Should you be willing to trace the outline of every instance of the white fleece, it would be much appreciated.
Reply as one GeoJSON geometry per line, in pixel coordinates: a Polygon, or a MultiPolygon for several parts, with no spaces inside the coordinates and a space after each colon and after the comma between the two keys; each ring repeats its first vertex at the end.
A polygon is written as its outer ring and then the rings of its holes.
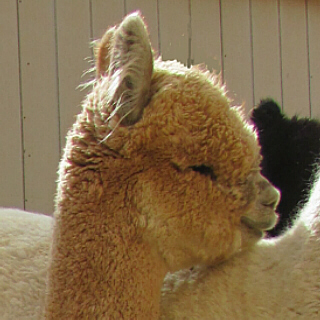
{"type": "Polygon", "coordinates": [[[40,319],[45,290],[46,273],[48,262],[48,250],[52,237],[53,218],[45,215],[27,212],[17,209],[12,209],[0,208],[0,320],[35,320],[40,319]]]}

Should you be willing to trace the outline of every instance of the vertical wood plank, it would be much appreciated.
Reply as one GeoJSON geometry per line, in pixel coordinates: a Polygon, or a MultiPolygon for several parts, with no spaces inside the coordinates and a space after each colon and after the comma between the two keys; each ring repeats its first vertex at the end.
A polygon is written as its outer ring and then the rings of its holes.
{"type": "Polygon", "coordinates": [[[320,4],[319,0],[308,0],[308,22],[309,48],[310,70],[310,89],[311,111],[311,117],[314,117],[320,119],[320,66],[319,62],[320,54],[320,4]]]}
{"type": "Polygon", "coordinates": [[[21,66],[21,97],[23,112],[25,181],[25,209],[46,213],[53,213],[53,199],[56,187],[56,173],[59,160],[59,135],[56,60],[55,25],[54,20],[54,1],[46,1],[36,2],[23,0],[18,2],[19,14],[19,23],[21,66]]]}
{"type": "Polygon", "coordinates": [[[126,0],[126,6],[127,14],[137,10],[140,10],[142,14],[145,18],[145,23],[147,24],[149,33],[150,33],[150,38],[152,45],[153,49],[157,51],[159,50],[158,29],[158,21],[157,4],[157,0],[151,0],[147,1],[143,0],[126,0]]]}
{"type": "Polygon", "coordinates": [[[120,23],[122,18],[125,14],[124,0],[92,0],[92,19],[93,35],[94,39],[98,39],[102,37],[107,28],[119,23],[120,23]]]}
{"type": "Polygon", "coordinates": [[[189,30],[188,30],[190,18],[188,0],[171,1],[169,0],[159,0],[159,20],[161,53],[163,60],[177,60],[185,64],[188,62],[189,34],[189,30]]]}
{"type": "Polygon", "coordinates": [[[229,91],[234,92],[237,104],[246,101],[247,110],[262,97],[271,96],[281,103],[281,86],[283,86],[283,99],[284,111],[290,115],[297,113],[307,117],[311,106],[311,116],[320,118],[320,66],[318,62],[320,54],[320,4],[318,0],[271,0],[267,1],[253,0],[234,1],[228,0],[191,0],[191,21],[188,0],[80,0],[76,2],[57,0],[50,0],[34,3],[25,0],[0,2],[0,34],[4,43],[0,48],[0,68],[2,72],[0,83],[0,106],[3,116],[0,120],[0,145],[4,151],[0,160],[0,176],[4,187],[0,188],[0,206],[24,207],[24,178],[25,180],[26,209],[51,213],[59,154],[59,144],[64,144],[65,134],[80,109],[79,104],[85,93],[74,90],[79,83],[82,72],[90,66],[83,59],[91,54],[88,43],[92,31],[95,38],[100,38],[107,27],[120,22],[125,13],[140,8],[146,19],[154,48],[158,49],[160,39],[164,59],[177,59],[185,63],[191,58],[194,64],[204,62],[211,68],[219,69],[220,50],[223,54],[224,75],[229,91]],[[220,44],[220,29],[219,2],[221,2],[221,27],[222,49],[218,48],[220,44]],[[57,40],[54,29],[54,2],[56,6],[57,40]],[[250,38],[250,2],[252,25],[252,44],[250,38]],[[281,32],[281,46],[279,50],[278,32],[281,32]],[[283,78],[280,84],[280,67],[281,63],[283,78]],[[20,17],[18,34],[17,8],[20,17]],[[280,4],[280,17],[277,11],[277,3],[280,4]],[[23,143],[25,147],[24,161],[22,149],[23,143]],[[282,62],[278,61],[281,49],[282,62]],[[24,127],[24,142],[21,138],[24,127]],[[90,29],[90,17],[92,21],[92,30],[90,29]],[[189,51],[191,39],[191,57],[189,51]],[[58,117],[60,107],[60,125],[58,117]],[[21,110],[24,118],[22,123],[21,110]]]}
{"type": "Polygon", "coordinates": [[[308,57],[307,42],[306,17],[305,1],[280,0],[281,41],[282,63],[282,77],[283,99],[283,109],[286,114],[291,115],[297,114],[301,116],[310,116],[309,108],[310,106],[309,91],[308,57]]]}
{"type": "Polygon", "coordinates": [[[235,103],[240,104],[244,103],[246,114],[252,108],[254,103],[253,90],[252,50],[251,45],[250,16],[250,11],[249,0],[240,1],[226,0],[221,1],[222,39],[223,77],[226,82],[230,97],[234,99],[235,103]]]}
{"type": "Polygon", "coordinates": [[[76,90],[80,83],[88,81],[91,75],[82,76],[85,70],[89,69],[91,65],[88,60],[92,60],[90,45],[90,13],[88,0],[78,0],[77,2],[60,0],[56,0],[56,12],[58,59],[58,75],[59,95],[61,146],[63,148],[65,144],[65,137],[69,129],[75,121],[75,115],[81,111],[81,102],[86,94],[87,90],[76,90]]]}
{"type": "Polygon", "coordinates": [[[1,112],[0,123],[0,144],[1,148],[0,169],[1,188],[0,189],[0,207],[4,206],[24,208],[23,179],[23,166],[21,121],[20,104],[19,71],[18,42],[17,13],[17,5],[15,1],[0,1],[0,36],[2,43],[0,47],[0,68],[1,72],[0,83],[0,108],[1,112]]]}
{"type": "Polygon", "coordinates": [[[192,64],[205,63],[209,70],[215,70],[218,74],[221,70],[221,46],[220,13],[220,7],[219,0],[204,1],[202,0],[192,0],[191,5],[191,52],[192,64]]]}
{"type": "Polygon", "coordinates": [[[281,104],[282,102],[281,77],[281,65],[280,42],[278,8],[278,1],[276,0],[263,1],[259,0],[251,0],[252,24],[253,65],[254,75],[254,95],[255,99],[254,103],[257,104],[262,98],[271,97],[281,104]]]}

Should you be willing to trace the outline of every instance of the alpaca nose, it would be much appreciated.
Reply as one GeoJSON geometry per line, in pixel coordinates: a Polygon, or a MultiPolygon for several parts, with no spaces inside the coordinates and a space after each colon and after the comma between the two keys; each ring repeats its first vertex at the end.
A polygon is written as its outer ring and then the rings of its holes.
{"type": "Polygon", "coordinates": [[[271,184],[267,179],[265,179],[259,183],[263,184],[260,186],[262,191],[261,194],[261,201],[262,205],[269,207],[270,207],[274,210],[275,210],[280,200],[280,191],[273,186],[271,184]]]}

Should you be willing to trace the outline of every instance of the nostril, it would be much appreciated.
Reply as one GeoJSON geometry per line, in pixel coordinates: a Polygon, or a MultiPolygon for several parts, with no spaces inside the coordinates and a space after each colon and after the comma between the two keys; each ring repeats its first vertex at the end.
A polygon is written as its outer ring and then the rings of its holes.
{"type": "Polygon", "coordinates": [[[262,204],[265,206],[273,208],[271,209],[276,209],[277,205],[279,204],[280,198],[280,193],[277,189],[273,188],[267,193],[267,197],[264,198],[266,199],[263,199],[262,204]]]}
{"type": "Polygon", "coordinates": [[[278,204],[278,200],[273,200],[275,201],[271,201],[267,203],[263,203],[262,202],[263,206],[269,207],[275,210],[278,204]]]}

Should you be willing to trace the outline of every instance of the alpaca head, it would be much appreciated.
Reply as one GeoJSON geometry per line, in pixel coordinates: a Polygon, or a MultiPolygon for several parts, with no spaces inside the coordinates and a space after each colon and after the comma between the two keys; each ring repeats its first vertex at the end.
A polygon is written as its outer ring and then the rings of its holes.
{"type": "Polygon", "coordinates": [[[263,100],[252,110],[251,119],[257,132],[263,158],[261,164],[261,172],[273,184],[280,190],[282,196],[277,209],[279,216],[279,221],[275,228],[268,231],[269,236],[277,236],[284,232],[288,227],[292,226],[296,216],[303,204],[308,200],[311,184],[314,179],[315,165],[318,161],[320,150],[320,123],[317,119],[303,118],[296,116],[289,118],[286,114],[281,111],[281,107],[273,100],[269,98],[263,100]]]}
{"type": "Polygon", "coordinates": [[[231,107],[222,87],[213,75],[196,67],[187,68],[175,61],[154,60],[153,54],[145,25],[139,14],[135,13],[125,18],[119,26],[108,30],[95,49],[97,74],[95,84],[85,103],[85,108],[69,138],[82,146],[73,150],[77,162],[83,166],[98,163],[101,177],[101,185],[92,187],[99,200],[99,207],[103,213],[105,205],[111,211],[110,197],[120,197],[123,201],[115,210],[122,209],[126,214],[114,217],[134,230],[130,236],[133,241],[147,243],[155,254],[161,258],[171,271],[201,263],[210,264],[225,258],[253,240],[258,240],[262,235],[261,231],[272,227],[276,221],[275,206],[278,200],[278,192],[259,173],[260,156],[256,137],[251,127],[245,123],[238,108],[231,107]]]}
{"type": "Polygon", "coordinates": [[[273,100],[269,98],[261,100],[258,106],[252,110],[251,119],[256,125],[258,130],[262,130],[271,126],[276,125],[281,121],[283,121],[284,116],[281,112],[281,109],[277,103],[273,100]]]}

